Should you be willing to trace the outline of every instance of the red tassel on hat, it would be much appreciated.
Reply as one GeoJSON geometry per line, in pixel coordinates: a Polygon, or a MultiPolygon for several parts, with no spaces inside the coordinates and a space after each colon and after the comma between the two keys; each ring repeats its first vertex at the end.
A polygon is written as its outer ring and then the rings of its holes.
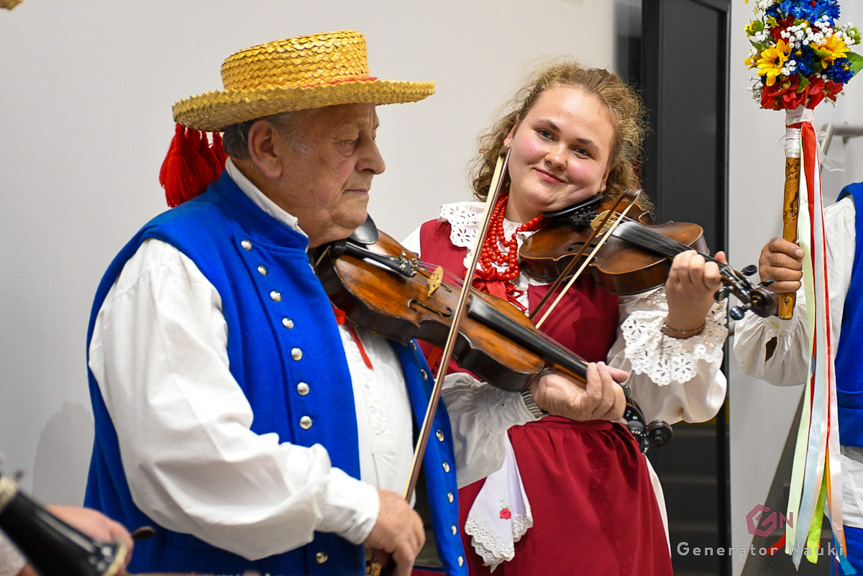
{"type": "Polygon", "coordinates": [[[213,172],[208,161],[199,151],[199,145],[202,135],[197,130],[187,129],[177,123],[174,136],[160,170],[160,183],[166,191],[166,199],[169,206],[173,208],[201,194],[214,179],[213,172]]]}
{"type": "Polygon", "coordinates": [[[220,132],[214,132],[212,136],[211,155],[215,158],[218,169],[217,179],[221,174],[221,172],[224,168],[227,159],[227,155],[224,151],[222,137],[220,132]]]}
{"type": "Polygon", "coordinates": [[[208,138],[207,133],[201,131],[196,150],[205,163],[208,171],[208,177],[211,182],[219,177],[221,173],[221,167],[217,165],[217,160],[213,155],[209,139],[208,138]]]}

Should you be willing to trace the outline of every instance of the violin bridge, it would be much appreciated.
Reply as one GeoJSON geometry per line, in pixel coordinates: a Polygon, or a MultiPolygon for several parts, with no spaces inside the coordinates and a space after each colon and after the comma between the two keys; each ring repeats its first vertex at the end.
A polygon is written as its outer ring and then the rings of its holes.
{"type": "Polygon", "coordinates": [[[431,297],[437,290],[441,286],[443,279],[443,268],[439,265],[429,277],[428,280],[428,296],[431,297]]]}

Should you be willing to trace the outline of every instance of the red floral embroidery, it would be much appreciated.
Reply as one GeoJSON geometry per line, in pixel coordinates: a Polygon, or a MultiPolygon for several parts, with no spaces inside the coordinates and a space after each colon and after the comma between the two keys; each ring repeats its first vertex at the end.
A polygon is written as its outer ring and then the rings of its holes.
{"type": "Polygon", "coordinates": [[[500,513],[500,518],[503,519],[507,520],[511,518],[511,512],[508,507],[503,507],[500,513]]]}

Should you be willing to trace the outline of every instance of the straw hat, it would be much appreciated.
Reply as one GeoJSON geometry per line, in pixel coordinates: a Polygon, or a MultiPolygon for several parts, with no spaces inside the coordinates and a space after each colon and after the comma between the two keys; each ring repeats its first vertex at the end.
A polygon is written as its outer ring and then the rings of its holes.
{"type": "Polygon", "coordinates": [[[211,132],[221,131],[230,125],[283,112],[354,103],[386,104],[418,101],[434,93],[434,82],[401,82],[380,80],[369,75],[365,38],[360,32],[346,30],[291,38],[251,47],[236,53],[225,60],[221,69],[224,90],[210,92],[178,101],[173,107],[174,120],[179,124],[197,130],[211,132]]]}

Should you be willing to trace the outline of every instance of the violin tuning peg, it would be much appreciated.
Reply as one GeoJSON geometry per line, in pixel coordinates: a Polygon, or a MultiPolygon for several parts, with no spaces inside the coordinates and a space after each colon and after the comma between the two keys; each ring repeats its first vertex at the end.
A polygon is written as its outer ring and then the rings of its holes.
{"type": "Polygon", "coordinates": [[[716,291],[714,297],[717,302],[721,301],[728,297],[731,292],[731,288],[725,286],[716,291]]]}
{"type": "Polygon", "coordinates": [[[758,270],[756,266],[754,265],[746,265],[741,271],[741,273],[745,276],[751,276],[755,274],[758,270]]]}
{"type": "Polygon", "coordinates": [[[773,279],[768,279],[761,282],[760,286],[763,287],[767,287],[774,283],[776,281],[773,279]]]}
{"type": "Polygon", "coordinates": [[[651,445],[658,448],[667,444],[671,439],[673,435],[672,427],[666,422],[661,420],[657,420],[650,423],[648,427],[648,433],[650,437],[651,445]]]}
{"type": "Polygon", "coordinates": [[[743,306],[733,306],[730,308],[729,315],[733,320],[741,320],[745,316],[745,312],[751,307],[747,304],[743,306]]]}

